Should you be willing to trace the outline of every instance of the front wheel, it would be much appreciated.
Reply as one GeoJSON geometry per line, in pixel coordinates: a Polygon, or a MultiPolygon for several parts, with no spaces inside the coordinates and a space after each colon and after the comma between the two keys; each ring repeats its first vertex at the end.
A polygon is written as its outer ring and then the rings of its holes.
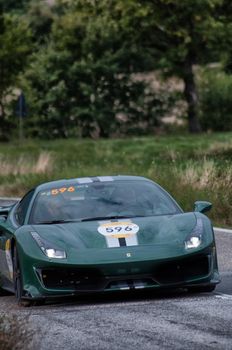
{"type": "Polygon", "coordinates": [[[14,247],[13,264],[13,269],[14,285],[15,295],[19,306],[29,306],[32,304],[30,300],[25,300],[24,301],[23,296],[22,277],[19,260],[18,253],[16,247],[14,247]]]}
{"type": "Polygon", "coordinates": [[[197,293],[212,292],[215,290],[216,286],[217,285],[208,285],[207,286],[203,286],[189,287],[188,290],[190,293],[197,293]]]}

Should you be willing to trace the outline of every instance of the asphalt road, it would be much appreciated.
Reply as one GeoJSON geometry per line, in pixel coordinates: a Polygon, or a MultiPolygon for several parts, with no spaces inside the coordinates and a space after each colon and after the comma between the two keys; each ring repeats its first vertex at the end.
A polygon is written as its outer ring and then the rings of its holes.
{"type": "Polygon", "coordinates": [[[41,306],[35,306],[28,308],[20,308],[16,303],[13,295],[0,297],[0,314],[15,314],[27,320],[28,324],[33,328],[37,348],[41,350],[70,349],[92,350],[141,349],[145,350],[150,349],[232,349],[232,233],[216,232],[216,239],[219,265],[222,281],[213,293],[191,294],[184,292],[177,292],[157,294],[152,293],[120,294],[105,296],[85,297],[65,300],[41,306]]]}

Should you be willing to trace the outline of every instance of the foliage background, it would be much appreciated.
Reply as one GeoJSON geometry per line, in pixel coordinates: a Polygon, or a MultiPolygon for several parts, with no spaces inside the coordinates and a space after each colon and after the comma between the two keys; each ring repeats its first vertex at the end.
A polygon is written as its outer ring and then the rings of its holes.
{"type": "Polygon", "coordinates": [[[18,136],[17,100],[22,90],[26,98],[27,108],[27,116],[24,123],[26,137],[52,138],[83,137],[116,137],[128,135],[138,135],[155,134],[166,131],[165,117],[172,116],[177,123],[181,119],[183,127],[193,132],[204,130],[231,130],[231,99],[228,93],[231,79],[230,74],[232,25],[231,18],[232,6],[228,0],[157,0],[153,1],[129,0],[33,0],[7,1],[0,0],[0,139],[5,140],[18,136]],[[201,72],[217,61],[219,72],[215,83],[213,74],[207,76],[201,72]],[[169,88],[169,77],[174,78],[176,83],[169,88]],[[226,95],[224,101],[220,88],[226,95]],[[179,110],[180,103],[186,107],[179,110]],[[219,108],[222,104],[227,106],[223,109],[219,108]]]}

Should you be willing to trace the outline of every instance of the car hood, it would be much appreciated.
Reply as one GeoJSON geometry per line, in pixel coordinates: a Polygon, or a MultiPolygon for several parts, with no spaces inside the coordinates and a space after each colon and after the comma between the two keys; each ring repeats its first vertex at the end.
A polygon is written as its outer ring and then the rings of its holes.
{"type": "Polygon", "coordinates": [[[194,213],[187,213],[178,215],[164,216],[138,217],[126,219],[94,221],[76,222],[48,225],[33,225],[32,228],[45,240],[67,250],[74,248],[79,250],[119,247],[117,246],[152,245],[182,245],[187,236],[191,233],[196,224],[196,217],[194,213]],[[118,227],[116,231],[114,227],[118,227]]]}

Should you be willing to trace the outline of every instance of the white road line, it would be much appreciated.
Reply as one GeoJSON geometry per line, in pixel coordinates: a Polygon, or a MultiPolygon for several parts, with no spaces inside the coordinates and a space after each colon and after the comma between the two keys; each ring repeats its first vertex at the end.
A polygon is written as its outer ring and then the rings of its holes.
{"type": "Polygon", "coordinates": [[[0,197],[0,200],[4,200],[9,201],[7,200],[11,201],[12,200],[18,201],[22,198],[16,197],[0,197]]]}
{"type": "Polygon", "coordinates": [[[220,272],[220,276],[225,277],[231,277],[231,281],[232,279],[232,271],[223,271],[225,272],[220,272]]]}
{"type": "Polygon", "coordinates": [[[232,295],[222,293],[218,292],[215,294],[215,296],[216,298],[226,300],[232,300],[232,295]]]}
{"type": "Polygon", "coordinates": [[[219,232],[232,233],[232,230],[231,229],[227,229],[214,227],[214,231],[219,232]]]}

